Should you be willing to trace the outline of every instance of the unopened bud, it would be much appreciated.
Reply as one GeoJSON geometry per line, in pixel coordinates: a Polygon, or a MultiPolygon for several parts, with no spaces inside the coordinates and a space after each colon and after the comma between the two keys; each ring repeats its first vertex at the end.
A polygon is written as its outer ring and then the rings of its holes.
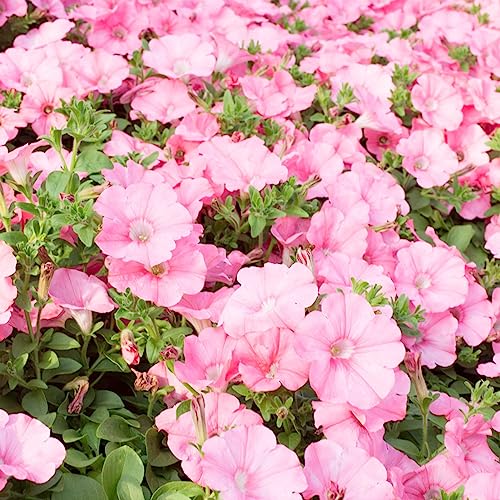
{"type": "Polygon", "coordinates": [[[429,397],[429,394],[424,377],[423,377],[421,361],[421,353],[407,352],[404,359],[404,363],[407,369],[408,374],[413,383],[415,387],[417,398],[419,402],[423,402],[425,398],[429,397]]]}
{"type": "Polygon", "coordinates": [[[68,406],[67,410],[69,414],[78,414],[82,411],[84,398],[87,393],[89,389],[89,384],[88,377],[78,377],[68,383],[64,386],[64,390],[74,390],[74,395],[73,399],[68,406]]]}
{"type": "Polygon", "coordinates": [[[180,353],[180,351],[176,346],[170,345],[164,348],[160,353],[160,357],[164,360],[175,360],[179,359],[180,353]]]}
{"type": "Polygon", "coordinates": [[[137,345],[132,331],[128,329],[124,329],[120,335],[120,340],[121,354],[124,359],[129,366],[136,365],[140,362],[140,357],[137,345]]]}
{"type": "Polygon", "coordinates": [[[304,265],[314,274],[313,246],[309,246],[307,247],[298,247],[296,253],[296,261],[304,265]]]}
{"type": "Polygon", "coordinates": [[[55,265],[51,262],[45,262],[41,264],[40,271],[39,283],[38,288],[38,298],[41,303],[46,302],[48,298],[48,292],[50,285],[55,269],[55,265]]]}
{"type": "Polygon", "coordinates": [[[208,438],[208,434],[206,421],[205,410],[205,403],[203,395],[199,395],[191,400],[191,414],[193,421],[195,430],[195,434],[197,439],[197,444],[201,447],[208,438]]]}

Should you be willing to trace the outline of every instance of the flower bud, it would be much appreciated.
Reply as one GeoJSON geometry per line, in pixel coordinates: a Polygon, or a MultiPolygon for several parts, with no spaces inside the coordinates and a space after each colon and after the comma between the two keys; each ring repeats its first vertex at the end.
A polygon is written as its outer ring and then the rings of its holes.
{"type": "Polygon", "coordinates": [[[84,398],[87,393],[89,389],[89,384],[88,377],[78,377],[73,380],[64,386],[64,390],[75,390],[73,399],[68,406],[67,410],[69,414],[78,414],[82,411],[84,398]]]}
{"type": "Polygon", "coordinates": [[[197,444],[201,447],[208,438],[207,426],[206,422],[205,409],[205,404],[203,395],[199,395],[191,400],[191,414],[194,424],[196,437],[197,439],[197,444]]]}
{"type": "Polygon", "coordinates": [[[302,247],[298,247],[296,253],[296,261],[304,265],[314,274],[314,263],[312,251],[313,247],[309,246],[304,248],[302,247]]]}
{"type": "Polygon", "coordinates": [[[132,331],[128,329],[124,329],[120,335],[120,340],[121,354],[123,358],[129,366],[136,365],[140,362],[140,357],[137,345],[132,331]]]}
{"type": "Polygon", "coordinates": [[[40,268],[40,273],[38,289],[38,298],[40,302],[46,302],[48,298],[48,292],[51,280],[55,270],[55,265],[51,262],[43,262],[40,268]]]}
{"type": "Polygon", "coordinates": [[[421,362],[421,353],[407,352],[405,356],[404,363],[408,371],[408,374],[413,383],[415,387],[417,398],[420,403],[424,401],[425,398],[429,397],[429,393],[423,376],[421,362]]]}
{"type": "Polygon", "coordinates": [[[180,355],[180,351],[177,347],[172,345],[167,345],[160,353],[160,357],[164,360],[174,360],[174,361],[178,359],[180,355]]]}

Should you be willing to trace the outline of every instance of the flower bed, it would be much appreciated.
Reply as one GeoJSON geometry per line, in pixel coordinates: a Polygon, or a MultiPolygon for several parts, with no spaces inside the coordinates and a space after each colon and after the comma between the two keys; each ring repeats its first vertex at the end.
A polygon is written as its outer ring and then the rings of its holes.
{"type": "Polygon", "coordinates": [[[0,1],[0,498],[67,500],[306,499],[497,500],[500,495],[500,264],[500,18],[498,1],[340,0],[83,0],[0,1]]]}

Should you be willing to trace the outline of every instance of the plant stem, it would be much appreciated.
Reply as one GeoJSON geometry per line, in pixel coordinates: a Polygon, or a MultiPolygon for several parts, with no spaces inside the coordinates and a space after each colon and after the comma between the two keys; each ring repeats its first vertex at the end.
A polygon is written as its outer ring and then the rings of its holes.
{"type": "Polygon", "coordinates": [[[429,455],[428,434],[428,411],[423,411],[423,409],[421,409],[422,415],[422,435],[421,454],[423,459],[426,461],[429,455]]]}
{"type": "Polygon", "coordinates": [[[32,341],[35,345],[33,352],[33,364],[34,366],[36,379],[40,379],[41,373],[39,365],[39,347],[38,336],[36,336],[31,323],[31,318],[28,311],[24,311],[24,315],[30,337],[32,341]]]}

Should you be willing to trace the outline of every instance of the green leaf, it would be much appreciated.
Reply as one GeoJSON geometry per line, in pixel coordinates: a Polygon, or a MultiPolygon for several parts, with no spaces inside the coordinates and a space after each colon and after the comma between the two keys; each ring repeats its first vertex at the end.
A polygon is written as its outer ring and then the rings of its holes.
{"type": "Polygon", "coordinates": [[[42,377],[44,381],[47,381],[58,375],[69,374],[75,373],[77,371],[83,366],[78,362],[70,358],[59,358],[59,367],[43,371],[42,377]]]}
{"type": "Polygon", "coordinates": [[[28,388],[33,389],[42,389],[44,390],[48,388],[47,384],[41,380],[35,379],[31,379],[27,384],[28,388]]]}
{"type": "Polygon", "coordinates": [[[172,481],[163,485],[154,492],[150,500],[164,500],[171,497],[167,496],[176,493],[181,494],[188,498],[193,498],[197,496],[202,496],[204,492],[203,488],[195,483],[183,481],[172,481]]]}
{"type": "Polygon", "coordinates": [[[99,460],[100,456],[94,457],[89,457],[80,451],[70,448],[67,452],[65,460],[65,463],[76,468],[85,468],[90,466],[99,460]]]}
{"type": "Polygon", "coordinates": [[[78,430],[74,429],[66,429],[62,434],[63,441],[66,443],[70,443],[75,442],[80,440],[84,437],[78,430]]]}
{"type": "Polygon", "coordinates": [[[59,367],[59,361],[58,357],[56,353],[52,351],[45,351],[41,357],[39,365],[41,369],[54,369],[59,367]]]}
{"type": "Polygon", "coordinates": [[[106,458],[102,470],[102,483],[109,500],[115,500],[119,498],[117,493],[118,485],[121,479],[125,478],[129,481],[133,481],[140,485],[144,476],[144,467],[140,458],[134,450],[126,445],[114,450],[106,458]]]}
{"type": "Polygon", "coordinates": [[[111,391],[107,390],[97,390],[94,401],[92,403],[92,408],[102,407],[109,410],[114,409],[119,409],[124,407],[124,404],[120,397],[115,393],[111,391]]]}
{"type": "Polygon", "coordinates": [[[50,173],[44,183],[47,192],[51,198],[55,199],[59,199],[59,195],[65,192],[67,186],[70,180],[71,174],[67,171],[55,171],[50,173]]]}
{"type": "Polygon", "coordinates": [[[458,225],[453,227],[448,233],[444,239],[448,244],[452,246],[456,246],[462,253],[467,249],[474,234],[474,229],[472,225],[467,224],[465,225],[458,225]]]}
{"type": "Polygon", "coordinates": [[[55,350],[61,350],[59,351],[74,349],[80,347],[80,343],[75,339],[61,332],[56,331],[45,345],[47,348],[55,350]]]}
{"type": "Polygon", "coordinates": [[[100,172],[104,169],[112,169],[113,165],[111,161],[107,155],[102,152],[92,148],[88,148],[83,151],[79,154],[78,159],[76,163],[76,171],[87,172],[91,174],[100,172]]]}
{"type": "Polygon", "coordinates": [[[249,216],[248,220],[251,230],[251,234],[252,238],[256,238],[263,232],[265,228],[267,223],[267,219],[260,215],[252,214],[252,212],[249,216]]]}
{"type": "Polygon", "coordinates": [[[25,395],[22,400],[22,406],[24,410],[34,417],[39,417],[47,413],[48,409],[48,404],[44,393],[42,389],[38,389],[30,392],[25,395]]]}
{"type": "Polygon", "coordinates": [[[36,343],[31,340],[30,336],[21,334],[14,336],[12,344],[12,353],[13,357],[17,358],[25,353],[30,353],[36,348],[36,343]]]}
{"type": "Polygon", "coordinates": [[[157,467],[167,467],[177,462],[178,460],[169,450],[162,445],[163,435],[153,428],[150,428],[146,433],[145,437],[146,439],[146,446],[148,462],[149,465],[157,467]]]}
{"type": "Polygon", "coordinates": [[[8,244],[12,246],[14,246],[22,242],[27,242],[27,238],[25,234],[23,232],[19,231],[12,231],[8,232],[4,232],[0,233],[0,240],[1,240],[8,244]]]}
{"type": "Polygon", "coordinates": [[[176,409],[176,419],[178,419],[181,415],[190,411],[191,405],[191,400],[188,399],[178,404],[177,408],[176,409]]]}
{"type": "Polygon", "coordinates": [[[121,443],[130,441],[134,439],[138,436],[137,432],[131,427],[125,419],[117,415],[112,415],[97,427],[96,437],[112,442],[121,443]]]}
{"type": "Polygon", "coordinates": [[[419,450],[415,444],[409,441],[401,439],[387,437],[386,440],[390,444],[395,448],[403,452],[413,458],[419,457],[419,450]]]}
{"type": "Polygon", "coordinates": [[[117,496],[119,500],[144,500],[144,495],[140,484],[132,478],[133,479],[129,479],[126,475],[118,482],[117,491],[117,496]]]}
{"type": "Polygon", "coordinates": [[[64,473],[62,479],[63,489],[53,493],[50,500],[108,500],[107,496],[102,485],[96,480],[86,476],[67,473],[64,473]]]}

